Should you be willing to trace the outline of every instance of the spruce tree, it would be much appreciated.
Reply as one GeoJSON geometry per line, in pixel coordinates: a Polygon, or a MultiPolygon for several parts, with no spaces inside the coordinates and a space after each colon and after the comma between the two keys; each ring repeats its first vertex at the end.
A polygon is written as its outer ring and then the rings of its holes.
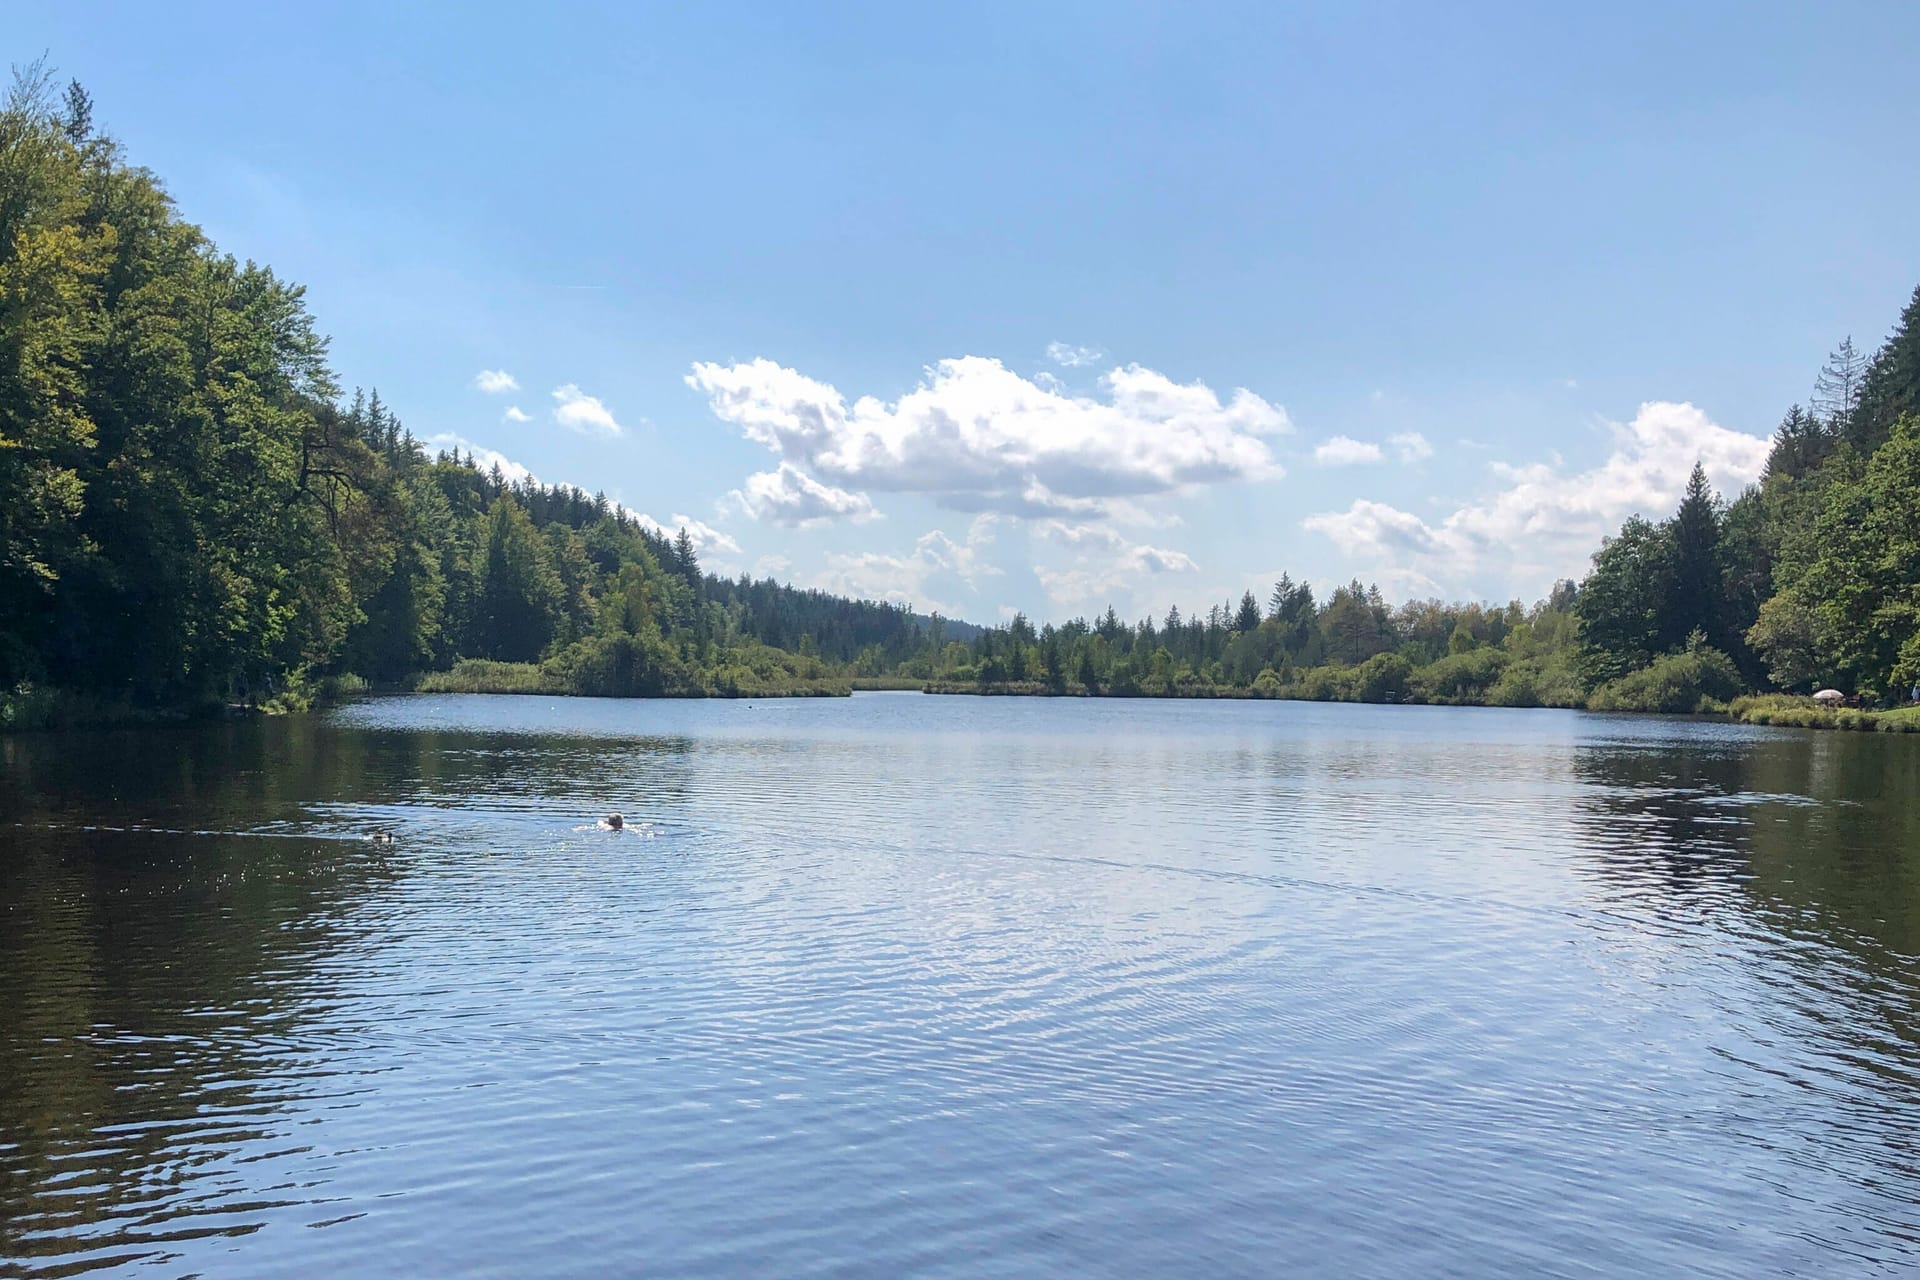
{"type": "Polygon", "coordinates": [[[1862,382],[1858,402],[1848,424],[1846,438],[1864,458],[1889,437],[1894,423],[1907,413],[1920,410],[1920,286],[1916,288],[1891,336],[1870,363],[1862,382]]]}
{"type": "Polygon", "coordinates": [[[1858,404],[1869,358],[1856,350],[1849,334],[1829,357],[1817,376],[1812,399],[1812,409],[1834,434],[1844,432],[1858,404]]]}
{"type": "Polygon", "coordinates": [[[1238,632],[1250,632],[1258,628],[1261,618],[1261,612],[1257,601],[1250,589],[1243,593],[1234,621],[1233,629],[1238,632]]]}
{"type": "Polygon", "coordinates": [[[698,586],[700,573],[695,547],[687,528],[683,525],[679,530],[673,546],[673,556],[675,567],[680,574],[692,585],[698,586]]]}
{"type": "Polygon", "coordinates": [[[1695,630],[1703,631],[1716,647],[1727,647],[1723,617],[1724,581],[1719,549],[1721,518],[1718,502],[1701,464],[1697,460],[1677,512],[1670,523],[1673,571],[1671,591],[1660,630],[1664,648],[1676,648],[1695,630]]]}
{"type": "Polygon", "coordinates": [[[61,122],[62,131],[68,142],[77,147],[83,147],[92,136],[93,104],[90,96],[77,80],[71,80],[65,94],[65,108],[61,122]]]}

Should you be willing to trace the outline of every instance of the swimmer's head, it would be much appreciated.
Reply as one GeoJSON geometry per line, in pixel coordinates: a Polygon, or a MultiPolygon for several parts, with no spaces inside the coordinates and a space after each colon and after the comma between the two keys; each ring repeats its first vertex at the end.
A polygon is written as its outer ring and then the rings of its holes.
{"type": "Polygon", "coordinates": [[[605,821],[607,826],[613,830],[621,830],[624,825],[623,817],[618,813],[613,813],[608,815],[605,821]]]}

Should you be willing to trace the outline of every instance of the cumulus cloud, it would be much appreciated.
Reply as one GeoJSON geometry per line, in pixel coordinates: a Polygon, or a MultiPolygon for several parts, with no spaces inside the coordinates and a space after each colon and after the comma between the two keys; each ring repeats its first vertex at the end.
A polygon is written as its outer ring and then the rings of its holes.
{"type": "Polygon", "coordinates": [[[866,495],[823,484],[789,463],[783,461],[776,470],[749,475],[741,489],[732,490],[724,501],[755,519],[796,527],[813,527],[843,518],[859,522],[876,518],[878,513],[866,495]]]}
{"type": "Polygon", "coordinates": [[[1412,464],[1427,460],[1433,456],[1434,450],[1423,434],[1416,432],[1397,433],[1389,437],[1389,444],[1393,446],[1401,463],[1412,464]]]}
{"type": "Polygon", "coordinates": [[[1184,574],[1198,572],[1198,566],[1186,553],[1143,544],[1126,547],[1117,554],[1078,556],[1071,565],[1062,568],[1038,566],[1033,570],[1044,592],[1056,606],[1066,607],[1109,604],[1117,597],[1133,598],[1139,594],[1144,580],[1163,574],[1184,574]]]}
{"type": "Polygon", "coordinates": [[[834,593],[907,605],[922,611],[956,615],[959,611],[932,595],[936,582],[976,588],[980,579],[1002,572],[984,560],[983,551],[993,540],[994,517],[985,514],[974,520],[963,543],[936,529],[920,536],[910,554],[896,555],[874,552],[828,555],[826,569],[814,578],[812,585],[834,593]]]}
{"type": "Polygon", "coordinates": [[[1105,524],[1086,524],[1069,522],[1055,518],[1040,521],[1033,526],[1033,535],[1046,541],[1074,549],[1094,548],[1117,551],[1128,545],[1126,538],[1117,530],[1105,524]]]}
{"type": "Polygon", "coordinates": [[[1073,396],[1020,376],[992,358],[966,357],[939,361],[916,388],[891,404],[867,395],[849,403],[837,388],[765,359],[730,365],[696,363],[686,382],[707,396],[713,413],[806,474],[830,486],[925,494],[951,509],[1039,516],[1070,514],[1088,518],[1109,514],[1117,499],[1155,496],[1194,486],[1280,476],[1265,437],[1290,429],[1285,410],[1242,388],[1223,400],[1202,383],[1182,384],[1138,365],[1114,369],[1100,379],[1102,398],[1073,396]]]}
{"type": "Polygon", "coordinates": [[[1346,510],[1316,514],[1302,522],[1308,530],[1324,535],[1348,554],[1458,584],[1466,579],[1501,590],[1542,591],[1554,578],[1581,575],[1593,550],[1632,513],[1662,518],[1677,505],[1694,462],[1700,460],[1715,487],[1729,496],[1758,479],[1771,445],[1767,439],[1719,426],[1690,403],[1647,402],[1631,423],[1612,425],[1612,450],[1599,466],[1571,473],[1556,463],[1518,466],[1495,462],[1490,469],[1500,487],[1487,499],[1461,506],[1435,524],[1384,503],[1359,498],[1346,510]]]}
{"type": "Polygon", "coordinates": [[[1049,344],[1046,351],[1047,357],[1055,363],[1065,368],[1076,368],[1091,365],[1102,359],[1104,353],[1097,348],[1075,345],[1054,341],[1049,344]]]}
{"type": "Polygon", "coordinates": [[[532,421],[531,416],[523,411],[516,405],[509,405],[504,412],[503,419],[517,424],[532,421]]]}
{"type": "Polygon", "coordinates": [[[1385,456],[1378,445],[1353,439],[1343,435],[1336,435],[1321,443],[1314,449],[1314,460],[1321,465],[1334,466],[1371,464],[1381,462],[1385,456]]]}
{"type": "Polygon", "coordinates": [[[1122,567],[1133,572],[1165,573],[1174,572],[1197,572],[1198,566],[1187,554],[1177,551],[1143,545],[1132,548],[1122,559],[1122,567]]]}
{"type": "MultiPolygon", "coordinates": [[[[648,514],[622,505],[619,509],[632,519],[663,537],[675,538],[681,529],[685,529],[697,553],[719,552],[739,555],[742,549],[733,537],[705,522],[680,513],[672,514],[670,522],[662,522],[648,514]]],[[[720,568],[716,565],[708,567],[715,572],[720,568]]]]}
{"type": "Polygon", "coordinates": [[[439,433],[426,439],[424,443],[439,452],[459,451],[474,458],[476,465],[483,471],[490,471],[496,464],[509,482],[538,482],[536,476],[525,466],[492,449],[477,444],[454,433],[439,433]]]}
{"type": "Polygon", "coordinates": [[[483,370],[475,376],[474,384],[477,389],[486,394],[501,394],[519,389],[519,382],[506,370],[483,370]]]}
{"type": "Polygon", "coordinates": [[[576,384],[565,384],[551,392],[556,405],[554,413],[555,420],[562,425],[583,433],[600,433],[611,436],[622,435],[622,428],[606,405],[596,397],[585,394],[576,384]]]}

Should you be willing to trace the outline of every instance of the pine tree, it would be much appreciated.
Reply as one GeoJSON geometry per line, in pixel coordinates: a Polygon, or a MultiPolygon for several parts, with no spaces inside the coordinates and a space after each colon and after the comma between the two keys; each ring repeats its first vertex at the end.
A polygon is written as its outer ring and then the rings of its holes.
{"type": "Polygon", "coordinates": [[[675,570],[692,585],[698,587],[700,579],[700,571],[694,544],[687,528],[683,525],[679,530],[673,545],[673,560],[675,570]]]}
{"type": "Polygon", "coordinates": [[[65,109],[61,122],[62,131],[69,142],[76,147],[84,146],[93,134],[93,104],[90,96],[77,80],[71,80],[65,94],[65,109]]]}
{"type": "Polygon", "coordinates": [[[1282,577],[1277,581],[1269,598],[1267,616],[1276,620],[1281,618],[1288,606],[1293,590],[1293,585],[1289,574],[1283,573],[1282,577]]]}
{"type": "Polygon", "coordinates": [[[1722,607],[1724,587],[1719,548],[1721,521],[1719,504],[1700,462],[1696,462],[1677,512],[1670,522],[1673,572],[1671,592],[1660,629],[1664,648],[1678,647],[1692,631],[1701,630],[1716,647],[1727,647],[1722,607]]]}
{"type": "Polygon", "coordinates": [[[1250,632],[1258,628],[1261,618],[1260,606],[1250,589],[1243,593],[1233,624],[1233,630],[1241,633],[1250,632]]]}
{"type": "Polygon", "coordinates": [[[1810,475],[1831,455],[1838,432],[1830,429],[1815,416],[1796,404],[1792,406],[1776,431],[1762,479],[1771,479],[1776,476],[1797,479],[1810,475]]]}
{"type": "Polygon", "coordinates": [[[1868,357],[1856,350],[1849,334],[1829,357],[1817,376],[1811,403],[1814,412],[1835,435],[1844,431],[1859,402],[1863,382],[1868,366],[1868,357]]]}
{"type": "Polygon", "coordinates": [[[1863,379],[1856,407],[1848,424],[1847,439],[1863,459],[1888,438],[1895,422],[1908,412],[1920,411],[1920,286],[1916,288],[1891,336],[1872,360],[1863,379]]]}

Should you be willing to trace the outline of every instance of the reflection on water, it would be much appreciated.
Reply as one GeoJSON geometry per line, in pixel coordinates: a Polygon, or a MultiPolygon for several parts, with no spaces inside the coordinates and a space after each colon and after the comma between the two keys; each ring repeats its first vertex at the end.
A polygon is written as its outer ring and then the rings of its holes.
{"type": "Polygon", "coordinates": [[[1273,1274],[1895,1274],[1919,1260],[1920,742],[1548,712],[887,697],[712,705],[457,697],[374,700],[322,717],[0,741],[0,1275],[58,1275],[159,1261],[165,1274],[1273,1274]]]}

